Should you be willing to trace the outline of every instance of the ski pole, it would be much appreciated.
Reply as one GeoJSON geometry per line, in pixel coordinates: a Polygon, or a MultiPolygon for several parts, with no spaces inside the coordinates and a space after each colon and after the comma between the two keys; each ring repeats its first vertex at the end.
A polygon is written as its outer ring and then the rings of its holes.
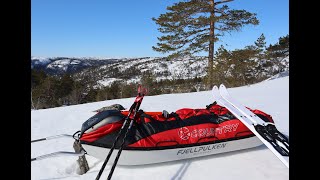
{"type": "Polygon", "coordinates": [[[43,138],[32,140],[31,143],[42,141],[49,140],[59,138],[65,137],[72,138],[74,137],[72,135],[64,134],[59,134],[61,135],[56,135],[43,138]]]}
{"type": "Polygon", "coordinates": [[[142,100],[140,97],[141,95],[141,85],[139,85],[138,90],[138,94],[134,102],[131,107],[130,106],[129,112],[120,130],[115,139],[114,143],[113,143],[111,148],[101,168],[96,178],[96,180],[99,180],[107,163],[109,160],[117,142],[119,138],[122,133],[122,131],[125,127],[128,121],[129,120],[132,113],[136,108],[138,104],[139,101],[137,100],[141,99],[140,104],[142,100]]]}
{"type": "Polygon", "coordinates": [[[122,126],[115,139],[113,144],[112,145],[108,154],[99,172],[96,178],[96,180],[99,180],[106,165],[110,158],[112,153],[115,148],[115,146],[122,132],[122,131],[126,125],[128,121],[129,117],[131,114],[133,110],[133,107],[137,104],[135,103],[130,107],[129,112],[129,113],[125,119],[125,120],[122,126]]]}
{"type": "MultiPolygon", "coordinates": [[[[130,119],[130,123],[129,127],[128,127],[126,132],[119,149],[116,157],[112,167],[109,173],[107,180],[110,180],[112,176],[116,166],[119,159],[125,143],[126,138],[130,131],[134,121],[135,120],[137,111],[138,111],[141,104],[143,98],[145,94],[143,94],[138,100],[137,105],[134,111],[134,114],[132,119],[130,119]]],[[[145,92],[146,94],[146,89],[145,92]]]]}
{"type": "Polygon", "coordinates": [[[62,156],[82,156],[86,154],[85,151],[82,151],[78,153],[73,152],[59,151],[60,152],[56,152],[48,154],[47,154],[33,158],[31,158],[31,162],[32,161],[40,160],[53,157],[62,156]]]}

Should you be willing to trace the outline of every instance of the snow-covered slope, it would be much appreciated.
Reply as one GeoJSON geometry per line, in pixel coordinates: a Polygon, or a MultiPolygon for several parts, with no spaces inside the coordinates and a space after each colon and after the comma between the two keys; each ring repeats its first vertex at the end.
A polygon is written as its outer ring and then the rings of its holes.
{"type": "MultiPolygon", "coordinates": [[[[190,79],[199,78],[206,76],[207,58],[203,56],[199,56],[195,57],[186,57],[178,59],[168,60],[168,58],[162,57],[151,57],[129,58],[109,58],[87,57],[52,57],[48,58],[40,57],[31,57],[31,67],[34,69],[40,69],[50,74],[55,74],[53,75],[68,73],[74,74],[76,80],[90,79],[91,83],[95,88],[109,86],[115,81],[126,82],[127,84],[132,83],[140,82],[144,75],[152,75],[152,78],[157,81],[164,80],[190,79]]],[[[289,71],[289,56],[284,58],[280,57],[277,61],[272,61],[273,65],[269,67],[264,67],[266,71],[262,72],[253,70],[252,72],[259,72],[262,74],[256,74],[253,76],[262,76],[269,77],[275,74],[275,72],[285,71],[289,71]]],[[[268,61],[265,60],[257,63],[261,65],[268,61]]],[[[227,75],[233,76],[228,69],[227,75]]],[[[218,61],[214,61],[214,65],[218,63],[218,61]]],[[[234,66],[230,66],[231,70],[234,66]]]]}
{"type": "Polygon", "coordinates": [[[103,65],[125,60],[125,59],[102,58],[88,57],[36,57],[32,56],[31,59],[31,68],[40,70],[44,70],[46,72],[50,74],[54,74],[71,73],[79,72],[81,70],[91,67],[103,66],[103,65]]]}
{"type": "Polygon", "coordinates": [[[114,78],[119,77],[121,78],[117,80],[125,80],[128,82],[136,82],[141,80],[141,74],[147,71],[153,75],[157,81],[167,79],[171,80],[174,79],[191,79],[197,77],[202,77],[206,75],[207,60],[203,58],[198,57],[198,59],[190,58],[181,59],[177,59],[169,61],[164,58],[157,58],[149,57],[151,58],[130,59],[132,60],[122,61],[118,63],[110,64],[99,67],[97,70],[101,75],[98,83],[102,85],[106,84],[110,84],[110,77],[114,78]]]}
{"type": "MultiPolygon", "coordinates": [[[[277,180],[282,180],[289,179],[289,170],[263,145],[256,148],[186,160],[151,165],[137,166],[117,166],[113,176],[114,180],[126,179],[137,180],[151,179],[155,180],[180,179],[187,180],[200,179],[247,180],[264,180],[268,179],[277,180]]],[[[48,136],[65,133],[71,134],[80,129],[83,122],[95,114],[93,111],[102,107],[117,103],[121,104],[128,109],[135,98],[126,98],[71,106],[40,110],[31,111],[31,138],[35,139],[48,136]]],[[[272,116],[278,129],[289,136],[289,76],[262,82],[248,86],[229,89],[230,94],[236,98],[245,105],[254,109],[259,109],[264,111],[272,116]]],[[[60,157],[36,161],[32,162],[31,167],[32,179],[86,179],[90,180],[95,178],[103,162],[87,155],[88,162],[90,167],[90,171],[83,175],[77,175],[76,157],[60,157]]],[[[180,94],[172,94],[153,96],[146,96],[140,108],[146,111],[161,111],[165,109],[169,112],[185,107],[196,108],[204,107],[212,102],[212,96],[210,91],[199,92],[180,94]]],[[[32,144],[31,157],[33,157],[57,151],[73,151],[71,139],[59,139],[49,141],[34,143],[32,144]]],[[[111,167],[107,165],[101,178],[105,180],[111,167]]]]}

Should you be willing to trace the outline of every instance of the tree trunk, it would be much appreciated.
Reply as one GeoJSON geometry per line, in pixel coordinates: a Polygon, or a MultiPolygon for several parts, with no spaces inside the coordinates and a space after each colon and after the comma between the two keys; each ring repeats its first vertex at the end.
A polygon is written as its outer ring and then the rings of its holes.
{"type": "MultiPolygon", "coordinates": [[[[207,86],[209,89],[212,88],[213,82],[213,67],[214,49],[214,22],[215,21],[211,20],[210,25],[209,43],[209,49],[207,73],[207,77],[208,81],[207,82],[207,86]]],[[[210,18],[214,18],[214,0],[210,0],[210,3],[212,7],[212,11],[210,17],[210,18]]]]}
{"type": "Polygon", "coordinates": [[[33,100],[32,89],[31,91],[31,102],[32,108],[36,110],[35,106],[34,105],[33,100]]]}

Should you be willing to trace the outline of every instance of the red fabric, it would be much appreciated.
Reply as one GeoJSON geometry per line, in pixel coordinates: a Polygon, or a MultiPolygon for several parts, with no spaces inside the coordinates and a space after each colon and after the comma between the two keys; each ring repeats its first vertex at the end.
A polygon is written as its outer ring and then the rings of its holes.
{"type": "MultiPolygon", "coordinates": [[[[224,115],[230,112],[229,111],[227,108],[226,108],[217,104],[212,106],[208,109],[199,109],[183,108],[176,111],[175,113],[183,120],[190,117],[194,116],[203,115],[209,115],[213,113],[217,115],[224,115]]],[[[175,117],[171,117],[167,119],[164,116],[163,118],[162,112],[143,112],[149,115],[154,119],[160,121],[169,121],[176,120],[176,118],[175,117]]],[[[274,122],[271,116],[262,111],[255,109],[257,110],[251,110],[253,109],[247,108],[251,111],[256,114],[260,114],[266,117],[270,122],[274,122]]],[[[127,116],[129,112],[127,111],[122,111],[121,113],[126,116],[127,116]]],[[[140,118],[138,113],[137,116],[136,120],[139,124],[140,122],[140,118]]],[[[147,123],[151,122],[151,120],[147,118],[145,118],[145,123],[147,123]]],[[[134,114],[130,115],[133,116],[133,115],[134,114]]]]}
{"type": "Polygon", "coordinates": [[[256,110],[252,110],[249,108],[247,109],[250,109],[254,114],[259,114],[265,116],[270,122],[274,123],[273,119],[271,115],[265,113],[265,112],[255,109],[256,110]]]}
{"type": "Polygon", "coordinates": [[[229,113],[228,109],[226,108],[216,104],[217,105],[214,105],[209,108],[210,112],[214,112],[212,113],[219,115],[223,115],[229,113]]]}
{"type": "Polygon", "coordinates": [[[133,144],[127,145],[130,147],[154,147],[175,145],[182,144],[190,144],[203,142],[207,142],[215,140],[220,140],[232,138],[252,134],[252,132],[242,123],[238,119],[234,119],[217,124],[208,123],[178,128],[162,132],[155,134],[140,140],[133,144]]]}
{"type": "Polygon", "coordinates": [[[84,133],[80,139],[81,140],[89,142],[92,142],[107,134],[109,134],[120,129],[123,123],[123,121],[119,121],[114,123],[108,124],[97,129],[96,130],[89,133],[84,133]]]}
{"type": "MultiPolygon", "coordinates": [[[[165,121],[165,120],[167,121],[176,120],[173,118],[166,119],[162,114],[163,113],[159,114],[153,113],[156,115],[151,115],[152,119],[153,118],[158,121],[165,121]]],[[[145,117],[144,119],[145,123],[148,123],[152,121],[149,119],[149,118],[145,117]]],[[[150,115],[149,113],[146,114],[150,115]]]]}
{"type": "MultiPolygon", "coordinates": [[[[180,144],[189,144],[202,142],[206,142],[216,140],[227,139],[235,137],[243,136],[252,134],[252,132],[237,119],[234,119],[217,124],[207,123],[198,125],[188,126],[181,128],[169,130],[159,133],[153,135],[143,139],[133,144],[129,145],[131,147],[145,147],[166,146],[170,146],[180,144]]],[[[213,113],[217,115],[223,115],[230,112],[226,108],[219,105],[214,105],[207,109],[195,109],[185,108],[177,110],[176,113],[182,120],[193,116],[204,115],[209,115],[213,113]]],[[[108,124],[99,128],[92,132],[83,135],[80,139],[85,141],[92,142],[104,136],[120,129],[124,121],[119,121],[119,122],[108,124]]],[[[172,121],[177,119],[174,116],[167,119],[163,117],[162,112],[144,112],[151,116],[154,120],[161,121],[172,121]]],[[[254,110],[247,108],[251,111],[256,114],[260,114],[267,118],[270,122],[274,122],[271,116],[259,110],[254,110]]],[[[137,123],[141,123],[141,120],[138,113],[136,119],[137,123]]],[[[150,118],[144,117],[145,123],[151,122],[150,118]]],[[[126,116],[128,115],[129,111],[122,111],[121,113],[126,116]]]]}
{"type": "Polygon", "coordinates": [[[209,115],[211,114],[209,110],[205,109],[198,109],[182,108],[184,109],[180,109],[176,111],[176,115],[177,113],[182,120],[193,116],[204,115],[209,115]]]}

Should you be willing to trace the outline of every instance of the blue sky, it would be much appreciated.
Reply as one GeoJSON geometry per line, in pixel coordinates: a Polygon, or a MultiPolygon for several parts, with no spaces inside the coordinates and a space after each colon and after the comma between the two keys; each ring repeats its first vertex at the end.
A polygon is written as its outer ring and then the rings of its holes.
{"type": "MultiPolygon", "coordinates": [[[[166,13],[166,6],[171,5],[178,0],[89,0],[31,0],[31,42],[32,56],[39,56],[50,57],[54,56],[81,57],[130,57],[163,56],[165,55],[152,50],[152,46],[157,44],[157,37],[161,36],[157,29],[158,27],[150,18],[157,17],[162,13],[166,13]]],[[[230,8],[239,9],[244,9],[250,12],[256,13],[260,23],[258,26],[247,26],[243,28],[241,32],[235,32],[230,35],[226,35],[222,40],[215,45],[216,48],[222,44],[228,49],[242,48],[247,45],[252,44],[263,32],[266,37],[267,44],[273,43],[277,42],[279,37],[289,34],[289,0],[236,0],[227,4],[230,8]]]]}

